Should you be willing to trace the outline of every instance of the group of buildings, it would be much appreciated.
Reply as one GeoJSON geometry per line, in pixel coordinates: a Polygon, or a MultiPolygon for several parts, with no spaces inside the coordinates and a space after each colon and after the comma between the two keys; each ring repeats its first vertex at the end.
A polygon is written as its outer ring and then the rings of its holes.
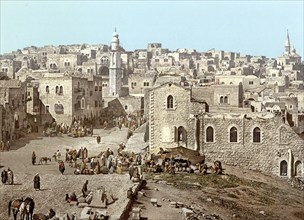
{"type": "Polygon", "coordinates": [[[213,49],[206,52],[198,52],[192,49],[178,49],[174,51],[163,48],[160,43],[150,43],[146,49],[126,51],[120,46],[119,36],[115,30],[112,39],[111,45],[75,45],[47,46],[39,48],[33,46],[0,56],[0,115],[2,120],[0,124],[0,140],[16,139],[22,130],[42,125],[48,122],[53,122],[71,124],[74,120],[105,121],[111,123],[117,117],[133,114],[147,119],[147,135],[150,149],[162,147],[167,148],[181,146],[200,152],[212,160],[219,159],[227,164],[236,165],[246,168],[284,176],[304,176],[304,143],[300,136],[304,131],[304,65],[301,58],[291,46],[288,31],[283,55],[275,59],[270,59],[263,56],[242,56],[238,53],[222,51],[213,49]]]}

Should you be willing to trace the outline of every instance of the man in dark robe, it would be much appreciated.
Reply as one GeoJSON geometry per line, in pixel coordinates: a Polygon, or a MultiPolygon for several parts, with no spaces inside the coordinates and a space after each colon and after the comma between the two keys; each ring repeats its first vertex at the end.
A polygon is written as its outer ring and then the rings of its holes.
{"type": "Polygon", "coordinates": [[[8,178],[7,171],[5,170],[3,170],[1,174],[1,180],[3,184],[6,184],[8,178]]]}
{"type": "Polygon", "coordinates": [[[32,154],[32,165],[35,165],[36,161],[36,155],[34,151],[32,154]]]}
{"type": "Polygon", "coordinates": [[[87,186],[88,184],[88,180],[86,180],[86,182],[84,184],[82,189],[83,197],[86,197],[88,194],[88,190],[87,186]]]}
{"type": "Polygon", "coordinates": [[[63,161],[62,160],[59,164],[59,171],[63,174],[65,170],[65,166],[63,161]]]}
{"type": "Polygon", "coordinates": [[[35,189],[37,190],[35,191],[40,190],[40,177],[38,173],[37,173],[34,178],[34,189],[35,189]]]}

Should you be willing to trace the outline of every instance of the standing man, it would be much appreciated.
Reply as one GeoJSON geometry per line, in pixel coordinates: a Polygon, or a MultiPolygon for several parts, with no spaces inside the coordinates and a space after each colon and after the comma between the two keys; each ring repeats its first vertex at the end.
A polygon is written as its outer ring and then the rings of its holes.
{"type": "Polygon", "coordinates": [[[59,170],[62,174],[62,176],[65,170],[65,166],[63,161],[62,161],[60,162],[59,163],[59,170]]]}
{"type": "Polygon", "coordinates": [[[56,161],[60,160],[61,154],[59,150],[57,150],[55,157],[57,158],[55,159],[56,161]]]}
{"type": "Polygon", "coordinates": [[[92,137],[93,135],[93,124],[91,124],[91,126],[90,133],[92,137]]]}
{"type": "Polygon", "coordinates": [[[7,171],[4,169],[1,174],[1,179],[3,184],[6,184],[8,178],[7,171]]]}
{"type": "Polygon", "coordinates": [[[3,140],[1,140],[0,145],[0,150],[3,151],[4,151],[5,144],[4,144],[3,140]]]}
{"type": "Polygon", "coordinates": [[[10,151],[10,143],[8,139],[6,146],[6,150],[9,151],[10,151]]]}
{"type": "Polygon", "coordinates": [[[14,176],[13,171],[10,170],[10,168],[8,168],[7,175],[8,179],[8,183],[9,185],[13,185],[14,183],[14,176]]]}
{"type": "Polygon", "coordinates": [[[96,139],[98,144],[101,142],[101,137],[99,136],[98,135],[96,139]]]}
{"type": "Polygon", "coordinates": [[[88,190],[87,185],[88,185],[88,181],[87,179],[83,186],[82,191],[84,199],[88,194],[88,190]]]}
{"type": "Polygon", "coordinates": [[[88,156],[88,151],[86,147],[84,147],[83,152],[83,157],[85,160],[88,156]]]}
{"type": "Polygon", "coordinates": [[[32,154],[32,165],[35,165],[36,161],[36,155],[34,151],[32,154]]]}

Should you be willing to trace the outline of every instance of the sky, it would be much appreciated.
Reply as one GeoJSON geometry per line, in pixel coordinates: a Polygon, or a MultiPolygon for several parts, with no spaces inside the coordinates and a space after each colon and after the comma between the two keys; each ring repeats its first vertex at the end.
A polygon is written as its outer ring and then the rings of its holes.
{"type": "Polygon", "coordinates": [[[233,52],[239,52],[243,55],[264,55],[268,57],[277,57],[283,54],[287,28],[288,29],[291,43],[303,58],[304,52],[304,0],[294,1],[225,1],[221,0],[213,1],[122,1],[76,1],[60,0],[45,1],[41,0],[29,1],[22,1],[0,0],[1,11],[0,18],[0,54],[6,53],[32,45],[40,47],[46,45],[87,44],[110,44],[115,26],[119,34],[121,45],[128,51],[147,48],[147,43],[162,43],[163,47],[173,51],[179,48],[188,48],[203,52],[213,48],[233,52]]]}

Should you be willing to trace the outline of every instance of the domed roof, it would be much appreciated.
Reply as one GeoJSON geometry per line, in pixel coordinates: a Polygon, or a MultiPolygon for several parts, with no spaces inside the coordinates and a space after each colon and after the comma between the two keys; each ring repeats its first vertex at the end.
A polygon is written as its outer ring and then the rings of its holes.
{"type": "Polygon", "coordinates": [[[112,41],[112,43],[119,43],[119,39],[117,37],[113,36],[112,41]]]}
{"type": "Polygon", "coordinates": [[[296,50],[293,46],[292,53],[296,53],[296,50]]]}
{"type": "Polygon", "coordinates": [[[113,39],[114,37],[118,38],[119,35],[118,34],[115,29],[115,32],[113,34],[113,39]]]}
{"type": "Polygon", "coordinates": [[[119,43],[119,37],[118,39],[119,36],[117,32],[116,33],[116,28],[115,28],[112,39],[112,43],[119,43]]]}

